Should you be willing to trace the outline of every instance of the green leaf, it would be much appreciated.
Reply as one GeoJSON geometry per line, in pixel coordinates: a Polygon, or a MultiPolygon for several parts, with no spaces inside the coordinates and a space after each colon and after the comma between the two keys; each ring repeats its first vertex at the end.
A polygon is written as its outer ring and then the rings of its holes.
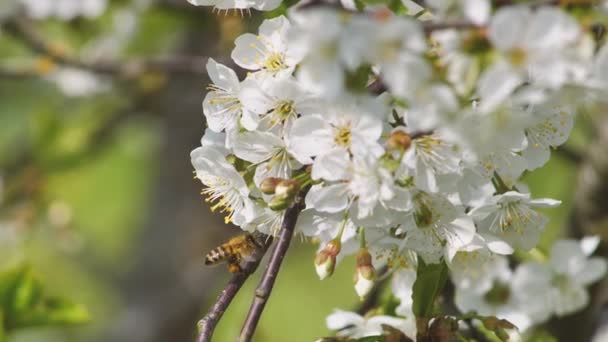
{"type": "MultiPolygon", "coordinates": [[[[24,264],[0,274],[0,319],[0,334],[5,334],[17,329],[36,326],[81,324],[89,321],[90,317],[88,312],[83,306],[72,303],[66,299],[44,296],[42,285],[36,278],[28,265],[24,264]]],[[[0,342],[4,342],[1,337],[0,342]]]]}
{"type": "Polygon", "coordinates": [[[20,267],[6,271],[5,271],[0,274],[0,308],[6,310],[11,305],[12,297],[14,289],[17,285],[20,275],[22,271],[20,267]]]}
{"type": "Polygon", "coordinates": [[[41,293],[41,286],[34,278],[29,266],[22,264],[15,268],[4,272],[0,276],[0,299],[1,307],[5,315],[6,323],[9,327],[13,318],[18,316],[22,313],[32,309],[36,302],[40,299],[41,293]]]}
{"type": "Polygon", "coordinates": [[[16,327],[20,328],[37,326],[60,325],[73,325],[86,323],[90,321],[90,316],[85,307],[78,304],[75,304],[65,299],[59,298],[48,298],[43,301],[34,311],[30,312],[26,315],[20,317],[16,327]]]}
{"type": "Polygon", "coordinates": [[[413,302],[413,313],[418,317],[431,317],[433,313],[433,308],[435,300],[443,288],[447,279],[448,273],[445,263],[427,265],[421,258],[418,258],[417,278],[413,286],[413,292],[412,296],[413,302]]]}
{"type": "Polygon", "coordinates": [[[19,276],[20,276],[12,294],[13,296],[12,304],[10,309],[12,314],[19,316],[20,314],[25,313],[33,309],[34,305],[41,299],[42,293],[41,285],[34,277],[29,267],[25,266],[19,276]]]}

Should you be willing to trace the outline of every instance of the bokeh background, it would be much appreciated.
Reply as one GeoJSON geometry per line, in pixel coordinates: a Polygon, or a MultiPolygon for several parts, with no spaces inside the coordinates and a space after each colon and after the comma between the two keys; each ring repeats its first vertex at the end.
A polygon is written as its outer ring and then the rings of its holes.
{"type": "MultiPolygon", "coordinates": [[[[0,0],[0,201],[0,272],[26,263],[48,293],[67,298],[86,307],[91,318],[84,325],[19,329],[8,335],[8,341],[188,341],[194,338],[195,326],[228,279],[225,267],[206,268],[202,262],[206,252],[239,231],[223,224],[223,218],[212,214],[199,194],[202,186],[194,177],[188,153],[199,144],[205,128],[201,105],[208,81],[204,69],[208,56],[230,65],[229,57],[235,37],[244,32],[255,32],[263,17],[256,13],[218,13],[189,5],[186,0],[108,1],[102,11],[75,14],[66,9],[42,13],[9,5],[12,0],[0,0]]],[[[324,319],[334,308],[353,309],[359,302],[352,287],[353,260],[345,260],[333,277],[322,282],[317,279],[312,262],[316,245],[297,239],[289,253],[254,341],[309,341],[328,334],[324,319]]],[[[525,177],[525,181],[536,196],[562,199],[561,207],[546,212],[551,218],[540,249],[546,249],[554,239],[565,234],[581,235],[577,217],[586,195],[581,193],[584,166],[590,163],[590,146],[596,145],[603,118],[582,113],[570,141],[541,169],[525,177]]],[[[251,301],[257,276],[249,281],[219,324],[215,341],[234,341],[251,301]]],[[[600,233],[605,225],[588,228],[600,233]]],[[[39,0],[57,4],[54,0],[39,0]]]]}

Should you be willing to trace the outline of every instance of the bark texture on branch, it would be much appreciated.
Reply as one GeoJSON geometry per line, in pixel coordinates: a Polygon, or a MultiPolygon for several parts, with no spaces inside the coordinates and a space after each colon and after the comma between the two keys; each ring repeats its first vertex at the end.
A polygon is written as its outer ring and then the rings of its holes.
{"type": "Polygon", "coordinates": [[[307,191],[302,191],[297,197],[293,205],[286,210],[278,237],[278,241],[272,251],[270,259],[259,284],[255,292],[255,296],[240,334],[238,342],[248,342],[252,339],[261,316],[272,290],[280,269],[283,260],[290,245],[299,214],[304,207],[304,198],[307,191]]]}
{"type": "Polygon", "coordinates": [[[272,237],[269,237],[265,242],[263,248],[254,255],[254,260],[246,263],[241,272],[234,274],[233,276],[226,286],[218,296],[215,302],[209,311],[199,323],[200,332],[197,338],[197,342],[210,342],[214,331],[219,321],[238,292],[250,275],[254,273],[267,250],[272,242],[272,237]]]}

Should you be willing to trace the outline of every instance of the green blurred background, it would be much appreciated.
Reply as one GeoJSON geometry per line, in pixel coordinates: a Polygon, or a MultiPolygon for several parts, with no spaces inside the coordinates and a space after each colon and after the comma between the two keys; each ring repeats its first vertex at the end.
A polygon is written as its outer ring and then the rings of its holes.
{"type": "MultiPolygon", "coordinates": [[[[201,104],[208,81],[204,69],[207,56],[228,63],[233,39],[243,32],[255,30],[262,18],[258,14],[216,15],[209,10],[191,7],[184,1],[112,1],[102,16],[90,19],[78,17],[67,21],[54,18],[35,20],[18,11],[0,18],[4,26],[0,33],[0,258],[1,271],[26,262],[49,294],[68,298],[87,307],[91,321],[80,326],[21,329],[8,336],[8,341],[183,341],[192,340],[197,322],[230,276],[224,267],[206,268],[202,259],[208,250],[239,231],[223,225],[221,217],[212,215],[199,193],[202,185],[193,177],[189,154],[199,143],[205,127],[201,104]],[[190,71],[170,67],[148,68],[134,72],[87,72],[96,84],[91,91],[83,85],[86,78],[60,79],[62,71],[74,69],[32,47],[32,42],[15,30],[15,22],[35,30],[51,52],[85,61],[126,65],[130,60],[188,60],[190,71]]],[[[316,246],[298,240],[290,251],[256,335],[255,341],[311,341],[328,333],[324,318],[335,308],[352,309],[359,302],[352,288],[353,260],[346,260],[330,280],[318,281],[312,263],[316,246]]],[[[563,199],[561,207],[546,212],[552,217],[543,239],[543,249],[560,234],[570,213],[577,169],[575,162],[558,154],[549,164],[524,178],[536,196],[563,199]]],[[[243,288],[215,333],[215,341],[233,341],[237,335],[252,298],[257,276],[243,288]]],[[[582,149],[589,134],[582,119],[568,144],[570,149],[582,149]]]]}

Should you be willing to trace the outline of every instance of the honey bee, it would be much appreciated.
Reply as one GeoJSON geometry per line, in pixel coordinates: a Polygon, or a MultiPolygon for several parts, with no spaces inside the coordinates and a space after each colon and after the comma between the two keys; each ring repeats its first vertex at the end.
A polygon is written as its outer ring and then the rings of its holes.
{"type": "Polygon", "coordinates": [[[266,245],[270,241],[270,237],[268,235],[258,232],[254,232],[252,233],[245,233],[232,238],[227,242],[220,245],[210,251],[205,258],[205,265],[214,265],[224,261],[227,262],[229,272],[234,273],[242,272],[242,263],[254,260],[256,256],[266,245]]]}

